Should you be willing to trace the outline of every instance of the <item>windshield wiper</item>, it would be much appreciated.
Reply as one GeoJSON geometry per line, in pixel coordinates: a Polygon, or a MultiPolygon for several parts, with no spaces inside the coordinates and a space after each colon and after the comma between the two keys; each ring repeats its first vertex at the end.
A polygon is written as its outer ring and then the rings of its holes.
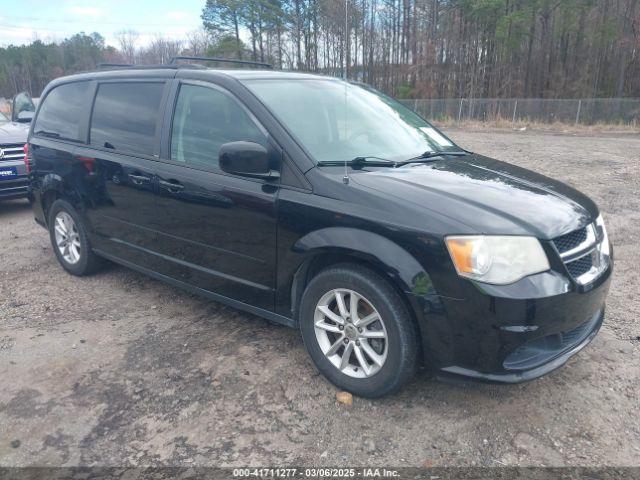
{"type": "Polygon", "coordinates": [[[404,161],[396,162],[396,166],[402,166],[407,164],[416,163],[420,163],[434,158],[448,155],[453,156],[465,156],[471,153],[464,151],[427,151],[422,154],[404,161]]]}
{"type": "Polygon", "coordinates": [[[328,161],[321,161],[317,162],[317,166],[341,166],[346,165],[354,167],[371,166],[378,166],[399,167],[407,164],[423,162],[435,157],[439,157],[444,155],[461,156],[469,155],[469,152],[463,151],[427,151],[420,155],[404,161],[395,161],[374,156],[359,156],[347,161],[336,161],[332,160],[328,161]]]}
{"type": "Polygon", "coordinates": [[[392,167],[397,165],[397,162],[390,160],[378,157],[372,156],[359,156],[347,161],[320,161],[316,164],[319,166],[341,166],[346,165],[354,167],[363,166],[365,165],[370,166],[388,166],[392,167]]]}

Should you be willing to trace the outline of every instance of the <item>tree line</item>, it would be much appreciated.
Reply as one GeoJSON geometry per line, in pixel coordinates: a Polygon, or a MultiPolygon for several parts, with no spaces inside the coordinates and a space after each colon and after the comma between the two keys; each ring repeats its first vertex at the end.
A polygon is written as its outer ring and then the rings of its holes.
{"type": "Polygon", "coordinates": [[[229,34],[235,39],[237,56],[243,56],[242,32],[249,32],[250,59],[270,61],[283,68],[316,71],[339,75],[345,67],[348,78],[363,81],[399,96],[421,98],[537,97],[542,98],[640,96],[640,8],[638,0],[208,0],[201,17],[208,32],[229,34]]]}
{"type": "Polygon", "coordinates": [[[5,48],[0,48],[0,97],[9,98],[21,91],[29,91],[33,96],[38,96],[46,84],[53,79],[66,74],[89,70],[95,68],[98,63],[108,58],[116,58],[118,54],[115,48],[105,46],[104,38],[96,33],[90,35],[78,34],[59,42],[45,42],[37,40],[28,45],[15,46],[11,45],[5,48]]]}
{"type": "Polygon", "coordinates": [[[180,40],[169,40],[159,35],[142,46],[138,32],[130,30],[117,33],[118,47],[107,46],[99,33],[78,34],[59,42],[36,41],[29,45],[0,48],[0,96],[10,96],[22,89],[37,95],[52,77],[96,68],[100,62],[163,63],[176,54],[209,55],[269,62],[277,68],[318,72],[365,82],[399,97],[412,98],[526,98],[640,97],[640,0],[206,0],[202,12],[203,27],[180,40]]]}
{"type": "Polygon", "coordinates": [[[27,91],[37,97],[51,80],[58,77],[79,72],[95,70],[101,63],[115,63],[166,64],[172,56],[187,53],[204,56],[211,43],[209,34],[203,30],[192,32],[184,40],[171,40],[158,35],[142,47],[139,33],[131,30],[125,30],[116,33],[117,47],[106,45],[104,37],[96,32],[90,34],[80,33],[58,42],[37,40],[28,45],[12,46],[0,48],[0,97],[10,98],[20,91],[27,91]]]}

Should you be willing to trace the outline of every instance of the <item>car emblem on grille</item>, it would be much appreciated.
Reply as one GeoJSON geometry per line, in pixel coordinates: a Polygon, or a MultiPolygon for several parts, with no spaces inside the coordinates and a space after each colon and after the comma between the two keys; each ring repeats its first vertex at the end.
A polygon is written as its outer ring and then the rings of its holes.
{"type": "Polygon", "coordinates": [[[0,159],[4,158],[5,154],[4,150],[0,148],[0,159]]]}

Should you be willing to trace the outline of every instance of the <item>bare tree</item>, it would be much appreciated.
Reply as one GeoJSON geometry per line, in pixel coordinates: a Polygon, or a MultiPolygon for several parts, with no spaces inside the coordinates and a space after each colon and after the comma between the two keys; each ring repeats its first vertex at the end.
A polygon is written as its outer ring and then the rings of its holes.
{"type": "Polygon", "coordinates": [[[161,34],[156,34],[147,47],[142,47],[137,50],[136,57],[139,59],[140,63],[151,64],[167,64],[171,58],[178,55],[182,52],[184,42],[181,40],[173,40],[167,39],[161,34]]]}
{"type": "Polygon", "coordinates": [[[116,38],[119,44],[121,52],[124,58],[127,63],[134,64],[136,59],[136,45],[140,35],[137,31],[133,30],[123,30],[116,33],[116,38]]]}
{"type": "Polygon", "coordinates": [[[199,29],[190,31],[187,35],[186,42],[186,47],[190,55],[199,56],[204,56],[212,43],[212,36],[204,27],[199,29]]]}

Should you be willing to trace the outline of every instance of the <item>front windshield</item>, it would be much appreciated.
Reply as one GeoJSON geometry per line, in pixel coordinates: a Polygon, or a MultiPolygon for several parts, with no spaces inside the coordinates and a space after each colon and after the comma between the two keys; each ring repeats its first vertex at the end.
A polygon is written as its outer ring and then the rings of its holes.
{"type": "Polygon", "coordinates": [[[0,113],[0,122],[8,122],[9,120],[10,119],[1,112],[0,113]]]}
{"type": "Polygon", "coordinates": [[[400,103],[376,91],[335,79],[309,79],[299,80],[277,79],[246,80],[245,83],[289,130],[314,158],[317,162],[348,161],[358,157],[373,157],[396,161],[402,161],[428,152],[443,151],[461,151],[458,147],[430,124],[400,103]]]}

